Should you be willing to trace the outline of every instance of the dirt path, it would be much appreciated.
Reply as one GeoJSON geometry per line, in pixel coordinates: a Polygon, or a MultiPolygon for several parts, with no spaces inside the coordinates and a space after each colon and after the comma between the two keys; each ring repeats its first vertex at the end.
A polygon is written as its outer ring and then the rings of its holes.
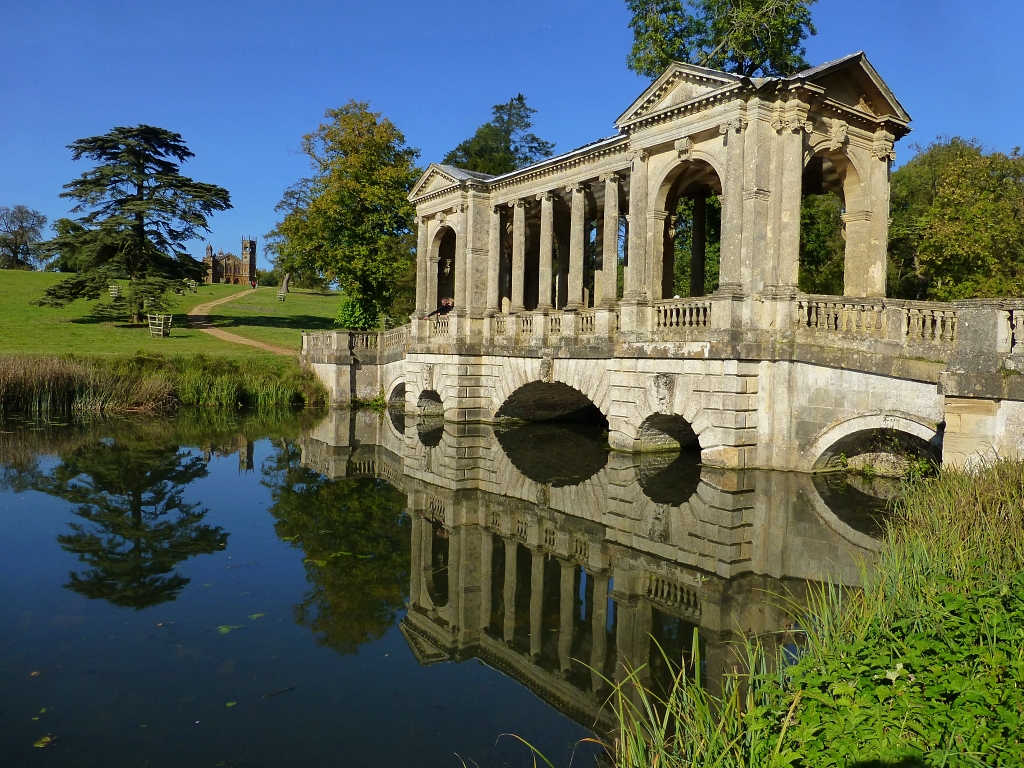
{"type": "Polygon", "coordinates": [[[196,328],[210,335],[225,341],[254,347],[271,353],[288,356],[297,356],[298,351],[246,338],[233,333],[212,327],[209,312],[213,307],[229,302],[245,295],[249,295],[249,291],[243,290],[229,296],[197,305],[190,310],[187,315],[191,324],[196,328]]]}

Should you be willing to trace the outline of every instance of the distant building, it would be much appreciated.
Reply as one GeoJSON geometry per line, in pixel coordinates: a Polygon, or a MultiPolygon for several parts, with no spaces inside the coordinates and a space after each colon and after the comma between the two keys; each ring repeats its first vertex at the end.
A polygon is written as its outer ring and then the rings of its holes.
{"type": "Polygon", "coordinates": [[[229,253],[225,254],[222,250],[214,255],[212,245],[207,244],[205,257],[203,262],[207,269],[205,283],[222,283],[244,285],[255,281],[257,273],[256,260],[256,238],[243,237],[242,242],[242,258],[229,253]]]}

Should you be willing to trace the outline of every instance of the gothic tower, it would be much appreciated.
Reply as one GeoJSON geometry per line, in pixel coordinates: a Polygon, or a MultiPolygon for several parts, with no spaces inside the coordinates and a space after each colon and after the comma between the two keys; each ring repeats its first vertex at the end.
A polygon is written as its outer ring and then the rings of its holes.
{"type": "Polygon", "coordinates": [[[242,250],[241,257],[243,277],[244,282],[251,282],[256,280],[257,270],[256,249],[257,243],[255,238],[251,237],[243,237],[242,242],[242,250]]]}

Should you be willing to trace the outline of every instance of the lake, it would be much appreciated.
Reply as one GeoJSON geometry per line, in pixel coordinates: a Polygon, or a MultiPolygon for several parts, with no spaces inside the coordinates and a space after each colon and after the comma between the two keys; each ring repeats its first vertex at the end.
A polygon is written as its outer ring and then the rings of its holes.
{"type": "Polygon", "coordinates": [[[173,418],[110,419],[88,423],[5,422],[0,443],[0,764],[23,766],[532,766],[527,740],[557,765],[593,764],[594,746],[578,742],[612,727],[603,701],[628,666],[655,686],[669,677],[672,661],[700,667],[704,684],[715,691],[734,664],[738,638],[742,633],[796,653],[800,638],[789,614],[815,585],[827,580],[855,586],[873,557],[890,487],[853,478],[700,467],[698,451],[637,456],[608,452],[599,429],[541,423],[508,428],[409,420],[400,414],[185,411],[173,418]]]}

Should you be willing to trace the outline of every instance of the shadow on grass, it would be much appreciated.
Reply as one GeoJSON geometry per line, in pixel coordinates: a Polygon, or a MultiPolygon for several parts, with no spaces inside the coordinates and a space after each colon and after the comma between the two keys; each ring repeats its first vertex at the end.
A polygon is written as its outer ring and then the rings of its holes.
{"type": "Polygon", "coordinates": [[[895,761],[873,760],[850,764],[848,768],[927,768],[927,764],[923,758],[910,756],[895,761]]]}
{"type": "Polygon", "coordinates": [[[226,330],[233,328],[252,327],[297,330],[331,330],[337,328],[332,318],[309,315],[267,316],[257,315],[242,317],[217,315],[211,318],[211,326],[226,330]]]}

